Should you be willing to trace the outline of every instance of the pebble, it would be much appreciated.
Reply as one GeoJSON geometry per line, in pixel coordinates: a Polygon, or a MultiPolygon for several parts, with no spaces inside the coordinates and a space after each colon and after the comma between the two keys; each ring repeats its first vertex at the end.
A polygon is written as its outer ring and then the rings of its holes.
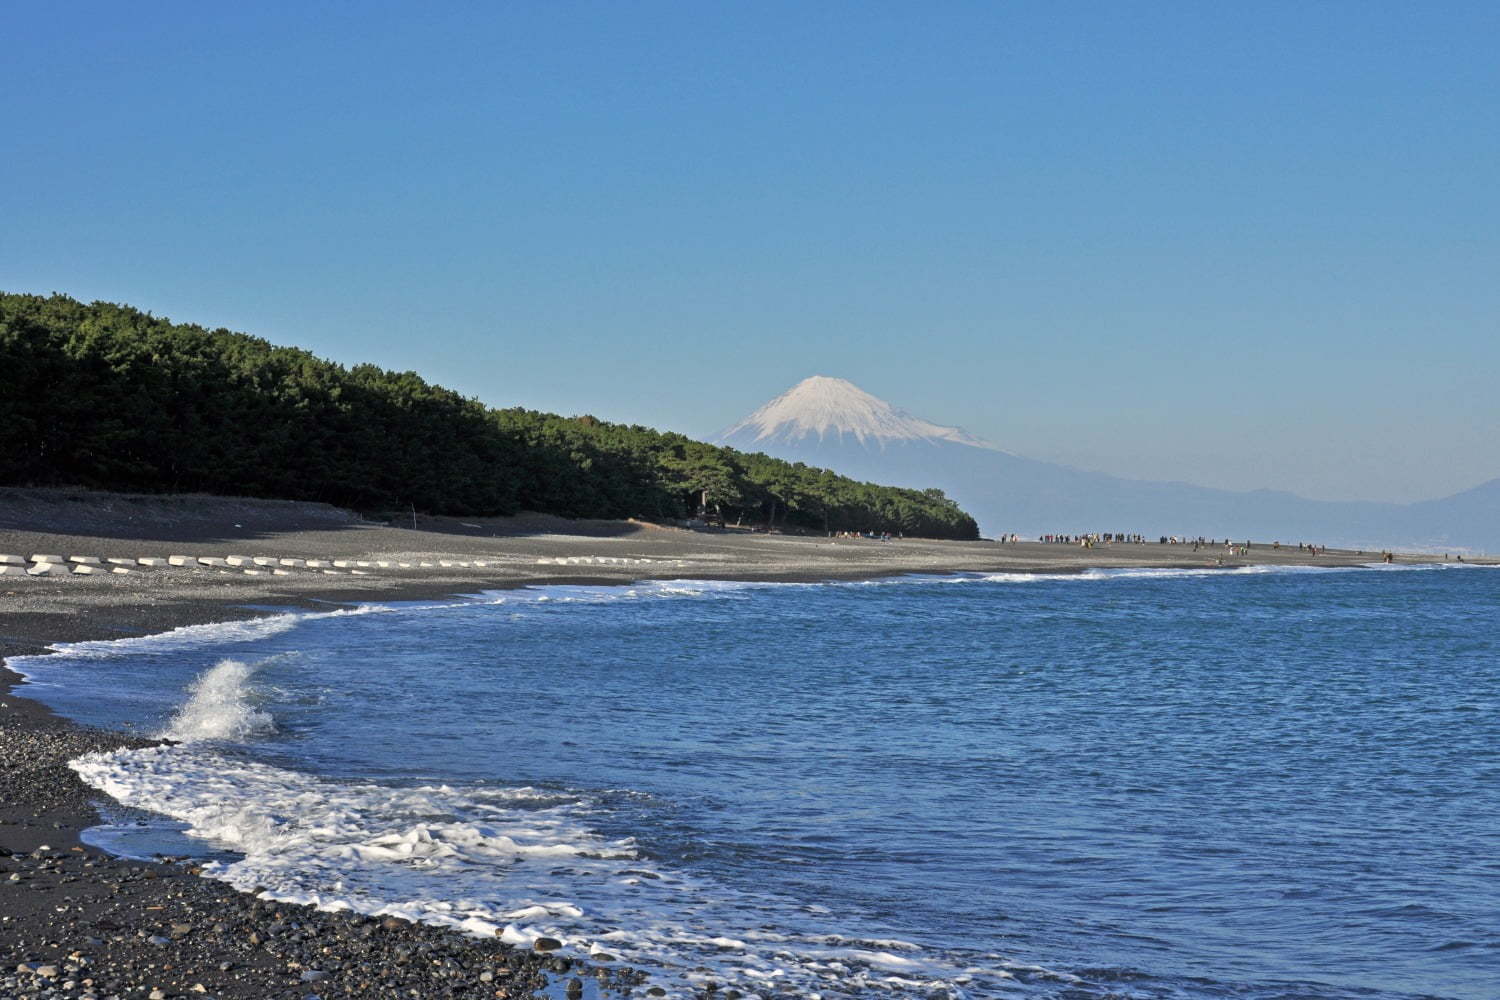
{"type": "Polygon", "coordinates": [[[0,803],[11,812],[0,832],[4,882],[12,895],[40,896],[25,918],[0,921],[0,953],[14,973],[0,973],[0,996],[36,1000],[141,1000],[194,997],[240,1000],[304,996],[290,990],[316,982],[322,997],[367,1000],[525,999],[544,991],[559,997],[568,992],[560,972],[599,977],[606,996],[638,995],[645,976],[626,968],[594,969],[556,953],[560,940],[539,939],[535,950],[519,949],[496,938],[476,938],[455,930],[398,919],[325,912],[234,891],[223,883],[193,875],[194,859],[164,859],[159,863],[128,862],[73,848],[72,841],[34,847],[43,828],[52,840],[94,822],[90,804],[98,793],[83,786],[66,762],[86,753],[152,745],[154,741],[75,727],[56,717],[18,711],[0,708],[0,803]]]}

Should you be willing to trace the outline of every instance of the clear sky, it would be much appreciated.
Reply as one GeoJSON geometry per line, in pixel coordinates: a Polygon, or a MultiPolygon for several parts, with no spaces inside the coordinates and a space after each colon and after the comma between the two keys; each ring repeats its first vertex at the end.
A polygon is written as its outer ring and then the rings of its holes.
{"type": "Polygon", "coordinates": [[[808,374],[840,375],[930,420],[960,425],[1017,453],[1128,475],[1337,498],[1412,499],[1447,494],[1500,474],[1500,3],[553,3],[15,4],[5,8],[0,66],[0,288],[126,302],[177,320],[232,327],[344,361],[411,369],[489,403],[604,416],[707,436],[808,374]]]}

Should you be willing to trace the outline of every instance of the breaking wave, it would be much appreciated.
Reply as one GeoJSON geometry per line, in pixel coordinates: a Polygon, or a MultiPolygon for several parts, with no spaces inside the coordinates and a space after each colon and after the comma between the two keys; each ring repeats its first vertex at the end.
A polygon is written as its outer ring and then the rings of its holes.
{"type": "Polygon", "coordinates": [[[184,822],[189,835],[240,855],[239,861],[207,863],[203,873],[273,900],[435,923],[527,948],[541,936],[554,937],[575,954],[613,956],[697,993],[709,982],[812,992],[835,984],[840,991],[898,996],[964,994],[976,986],[985,996],[1020,973],[1037,980],[1066,981],[1071,976],[1010,964],[997,953],[971,954],[962,962],[902,940],[843,936],[816,917],[817,908],[734,890],[654,863],[629,838],[607,839],[591,830],[602,803],[586,792],[442,784],[411,787],[331,781],[236,757],[199,744],[90,754],[71,763],[83,780],[124,804],[184,822]]]}
{"type": "Polygon", "coordinates": [[[224,659],[196,679],[189,687],[189,698],[161,733],[164,738],[185,743],[213,740],[226,741],[242,741],[275,733],[276,727],[271,715],[255,707],[251,678],[268,660],[249,663],[233,659],[224,659]]]}

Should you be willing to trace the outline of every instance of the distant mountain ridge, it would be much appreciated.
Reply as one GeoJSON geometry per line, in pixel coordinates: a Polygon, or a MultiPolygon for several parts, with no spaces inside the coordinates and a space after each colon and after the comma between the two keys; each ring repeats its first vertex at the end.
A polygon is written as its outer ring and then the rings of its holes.
{"type": "Polygon", "coordinates": [[[1108,531],[1274,540],[1360,547],[1500,552],[1500,478],[1449,497],[1409,504],[1312,500],[1281,491],[1236,492],[1183,483],[1133,480],[1032,459],[1010,453],[963,430],[918,418],[842,379],[814,375],[709,440],[739,449],[827,468],[855,478],[942,488],[976,517],[987,534],[1108,531]]]}

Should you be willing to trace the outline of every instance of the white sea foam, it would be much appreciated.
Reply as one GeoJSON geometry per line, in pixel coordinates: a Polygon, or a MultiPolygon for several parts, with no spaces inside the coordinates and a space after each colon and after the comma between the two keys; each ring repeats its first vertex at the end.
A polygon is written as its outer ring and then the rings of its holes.
{"type": "Polygon", "coordinates": [[[1396,571],[1471,570],[1500,569],[1500,563],[1476,563],[1475,562],[1452,562],[1409,564],[1398,564],[1370,563],[1364,564],[1364,568],[1385,571],[1396,571]]]}
{"type": "Polygon", "coordinates": [[[190,697],[162,732],[163,737],[183,742],[211,740],[241,741],[274,733],[275,727],[272,717],[254,706],[250,678],[266,661],[248,663],[233,659],[224,659],[203,674],[189,686],[190,697]]]}
{"type": "Polygon", "coordinates": [[[476,601],[496,604],[509,603],[517,605],[544,603],[594,604],[626,600],[647,600],[689,598],[696,599],[736,598],[753,589],[818,586],[814,584],[793,584],[776,582],[681,579],[640,580],[630,584],[604,585],[556,585],[536,586],[504,591],[484,591],[471,595],[471,600],[462,605],[448,604],[439,607],[469,606],[476,601]]]}
{"type": "Polygon", "coordinates": [[[1354,570],[1358,567],[1326,567],[1299,565],[1253,564],[1233,567],[1151,567],[1129,568],[1094,568],[1075,575],[1080,580],[1104,580],[1167,579],[1200,577],[1322,574],[1354,570]]]}
{"type": "Polygon", "coordinates": [[[252,619],[182,626],[163,633],[114,639],[55,643],[49,649],[70,659],[110,658],[147,652],[170,652],[209,645],[222,646],[261,640],[293,629],[304,616],[295,612],[252,619]]]}
{"type": "MultiPolygon", "coordinates": [[[[976,975],[971,962],[951,963],[909,941],[841,937],[790,901],[735,892],[656,865],[647,879],[634,841],[605,838],[592,830],[600,804],[588,794],[487,786],[395,786],[364,782],[334,782],[246,759],[220,744],[203,742],[87,755],[71,764],[85,781],[123,803],[184,822],[189,835],[241,855],[240,860],[207,864],[204,873],[273,899],[437,923],[527,946],[545,934],[577,954],[611,953],[687,990],[712,981],[748,987],[774,983],[808,993],[827,988],[901,996],[945,991],[960,997],[976,975]]],[[[237,670],[223,663],[205,675],[189,704],[217,685],[237,690],[237,670]]],[[[982,955],[983,979],[995,984],[1009,976],[999,955],[982,955]]]]}
{"type": "Polygon", "coordinates": [[[853,581],[805,584],[761,584],[765,586],[787,587],[792,586],[883,587],[899,585],[948,585],[986,583],[1025,584],[1094,582],[1124,580],[1147,580],[1199,577],[1248,576],[1279,574],[1319,574],[1363,571],[1361,566],[1320,567],[1316,566],[1254,564],[1236,567],[1138,567],[1094,568],[1073,572],[1016,571],[964,572],[949,574],[918,574],[853,581]]]}
{"type": "Polygon", "coordinates": [[[407,604],[364,604],[321,612],[292,612],[249,619],[184,626],[160,633],[114,639],[55,643],[48,647],[50,654],[8,657],[4,664],[28,681],[35,681],[65,661],[115,658],[136,655],[154,655],[251,643],[284,634],[309,621],[379,614],[410,614],[483,605],[567,603],[588,604],[625,600],[734,597],[751,588],[806,585],[771,583],[682,579],[642,581],[635,584],[590,586],[556,585],[501,591],[483,591],[456,602],[427,602],[407,604]]]}
{"type": "MultiPolygon", "coordinates": [[[[322,612],[300,612],[276,614],[258,618],[183,626],[162,633],[113,639],[53,643],[48,648],[51,653],[69,659],[101,659],[149,653],[168,653],[211,646],[215,647],[259,641],[291,630],[304,621],[392,612],[395,608],[386,605],[365,604],[322,612]]],[[[25,666],[38,660],[38,656],[24,656],[7,659],[7,666],[26,676],[25,666]]]]}
{"type": "Polygon", "coordinates": [[[1325,574],[1363,571],[1363,566],[1316,566],[1253,564],[1239,567],[1141,567],[1093,568],[1075,572],[1030,572],[1024,571],[964,573],[952,575],[897,578],[866,581],[866,585],[885,585],[904,582],[915,583],[960,584],[987,583],[1025,584],[1155,580],[1202,577],[1207,578],[1271,575],[1325,574]]]}

